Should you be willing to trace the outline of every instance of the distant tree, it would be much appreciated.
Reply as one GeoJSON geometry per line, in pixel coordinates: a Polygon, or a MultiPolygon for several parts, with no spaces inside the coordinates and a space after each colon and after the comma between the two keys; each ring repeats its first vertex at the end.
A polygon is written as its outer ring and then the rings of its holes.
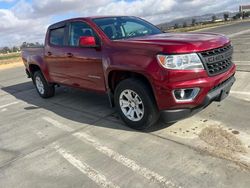
{"type": "Polygon", "coordinates": [[[187,22],[183,22],[183,28],[186,28],[187,26],[187,22]]]}
{"type": "Polygon", "coordinates": [[[34,47],[37,46],[33,43],[28,43],[28,46],[30,47],[34,47]]]}
{"type": "Polygon", "coordinates": [[[242,17],[243,17],[243,13],[239,12],[236,14],[236,18],[238,19],[242,17]]]}
{"type": "Polygon", "coordinates": [[[229,15],[228,13],[224,13],[224,20],[227,21],[228,21],[229,15]]]}
{"type": "Polygon", "coordinates": [[[212,22],[215,22],[217,19],[216,15],[213,15],[212,18],[212,22]]]}
{"type": "Polygon", "coordinates": [[[19,51],[18,47],[14,46],[12,49],[12,52],[18,52],[19,51]]]}
{"type": "Polygon", "coordinates": [[[249,17],[249,12],[245,12],[245,10],[242,14],[242,19],[246,19],[244,18],[249,17]]]}
{"type": "Polygon", "coordinates": [[[1,51],[1,53],[7,54],[5,53],[10,53],[11,51],[9,47],[3,47],[1,51]]]}
{"type": "Polygon", "coordinates": [[[246,12],[245,15],[245,17],[250,17],[250,12],[246,12]]]}
{"type": "Polygon", "coordinates": [[[21,46],[19,47],[22,49],[28,47],[26,42],[23,42],[21,46]]]}
{"type": "Polygon", "coordinates": [[[179,25],[177,23],[174,25],[174,29],[180,28],[179,27],[179,25]]]}
{"type": "Polygon", "coordinates": [[[232,17],[234,19],[232,20],[237,20],[238,19],[236,15],[232,17]]]}
{"type": "Polygon", "coordinates": [[[40,42],[31,43],[23,42],[21,46],[20,47],[21,49],[29,47],[40,47],[44,45],[39,43],[40,42]]]}
{"type": "Polygon", "coordinates": [[[192,21],[192,26],[195,26],[196,22],[196,19],[193,18],[192,21]]]}

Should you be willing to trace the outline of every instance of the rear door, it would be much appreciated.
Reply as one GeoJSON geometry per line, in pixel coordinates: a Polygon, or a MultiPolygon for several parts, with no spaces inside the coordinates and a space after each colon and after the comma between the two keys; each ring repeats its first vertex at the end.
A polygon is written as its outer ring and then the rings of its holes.
{"type": "Polygon", "coordinates": [[[65,62],[65,67],[67,67],[66,76],[68,78],[70,78],[72,85],[78,87],[92,90],[101,91],[105,91],[105,85],[103,69],[102,58],[102,53],[101,48],[85,47],[79,47],[79,40],[81,36],[94,36],[100,45],[100,40],[98,36],[94,31],[87,23],[80,21],[70,22],[69,27],[67,41],[67,45],[64,49],[66,56],[64,60],[65,62]]]}
{"type": "Polygon", "coordinates": [[[48,40],[47,44],[45,48],[45,60],[47,63],[49,70],[50,76],[53,82],[64,84],[68,84],[70,83],[69,78],[66,73],[67,71],[67,67],[65,63],[65,59],[66,55],[65,51],[66,41],[66,34],[67,29],[66,24],[59,24],[51,28],[49,28],[48,40]]]}

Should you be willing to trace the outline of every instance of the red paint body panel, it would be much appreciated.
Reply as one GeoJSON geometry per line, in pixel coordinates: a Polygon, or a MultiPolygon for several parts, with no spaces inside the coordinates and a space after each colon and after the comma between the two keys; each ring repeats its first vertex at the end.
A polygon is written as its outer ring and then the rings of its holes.
{"type": "MultiPolygon", "coordinates": [[[[201,78],[188,79],[184,82],[182,78],[181,80],[182,81],[170,82],[166,81],[160,82],[157,81],[153,84],[158,87],[156,94],[156,96],[158,104],[159,109],[163,110],[168,109],[194,108],[200,106],[204,101],[209,91],[219,84],[235,74],[236,68],[234,64],[228,71],[219,75],[211,77],[206,76],[205,78],[201,73],[201,78]],[[194,101],[190,102],[185,102],[179,103],[174,100],[173,96],[171,91],[174,89],[181,88],[194,88],[197,87],[201,89],[194,101]]],[[[177,78],[179,73],[180,77],[181,79],[182,77],[182,71],[174,73],[177,78]]]]}
{"type": "Polygon", "coordinates": [[[29,65],[34,64],[38,65],[49,82],[63,84],[70,86],[102,92],[108,92],[110,87],[108,80],[110,71],[128,71],[138,73],[144,76],[151,83],[159,111],[160,110],[186,108],[193,108],[199,106],[203,101],[208,93],[212,88],[225,80],[234,74],[236,69],[234,64],[228,71],[218,75],[210,77],[205,70],[200,70],[196,71],[192,70],[180,71],[166,69],[159,65],[156,58],[156,54],[176,54],[200,52],[222,47],[230,43],[229,39],[223,35],[208,33],[166,33],[155,35],[133,38],[125,40],[117,40],[113,41],[109,40],[102,30],[97,27],[91,18],[75,18],[64,22],[84,21],[94,30],[101,40],[101,48],[56,47],[49,44],[49,32],[47,32],[45,40],[45,45],[44,49],[24,49],[22,55],[26,68],[30,72],[29,65]],[[176,103],[172,95],[172,90],[176,88],[192,88],[198,86],[201,90],[193,102],[176,103]]]}
{"type": "Polygon", "coordinates": [[[150,44],[150,45],[154,44],[156,46],[161,48],[161,52],[169,54],[186,53],[199,52],[213,49],[221,47],[230,42],[228,38],[222,35],[210,33],[163,33],[163,34],[140,37],[134,38],[124,41],[124,42],[131,43],[141,44],[145,45],[150,44]]]}

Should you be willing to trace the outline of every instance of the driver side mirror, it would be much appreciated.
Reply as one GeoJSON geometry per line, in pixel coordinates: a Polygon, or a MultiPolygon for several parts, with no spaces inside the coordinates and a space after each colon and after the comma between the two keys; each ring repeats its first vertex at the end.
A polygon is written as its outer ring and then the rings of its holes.
{"type": "Polygon", "coordinates": [[[96,42],[95,37],[91,36],[81,36],[79,39],[79,46],[82,47],[91,47],[95,48],[93,47],[98,47],[98,46],[96,42]]]}

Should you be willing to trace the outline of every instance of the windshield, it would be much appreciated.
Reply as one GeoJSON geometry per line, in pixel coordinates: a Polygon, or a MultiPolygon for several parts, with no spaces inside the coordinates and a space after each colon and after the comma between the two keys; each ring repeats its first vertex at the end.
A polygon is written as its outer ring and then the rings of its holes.
{"type": "Polygon", "coordinates": [[[155,26],[141,19],[133,17],[109,17],[107,18],[101,18],[93,19],[93,20],[99,28],[101,28],[104,32],[111,40],[124,39],[141,36],[158,34],[162,33],[160,29],[159,29],[155,26]]]}

